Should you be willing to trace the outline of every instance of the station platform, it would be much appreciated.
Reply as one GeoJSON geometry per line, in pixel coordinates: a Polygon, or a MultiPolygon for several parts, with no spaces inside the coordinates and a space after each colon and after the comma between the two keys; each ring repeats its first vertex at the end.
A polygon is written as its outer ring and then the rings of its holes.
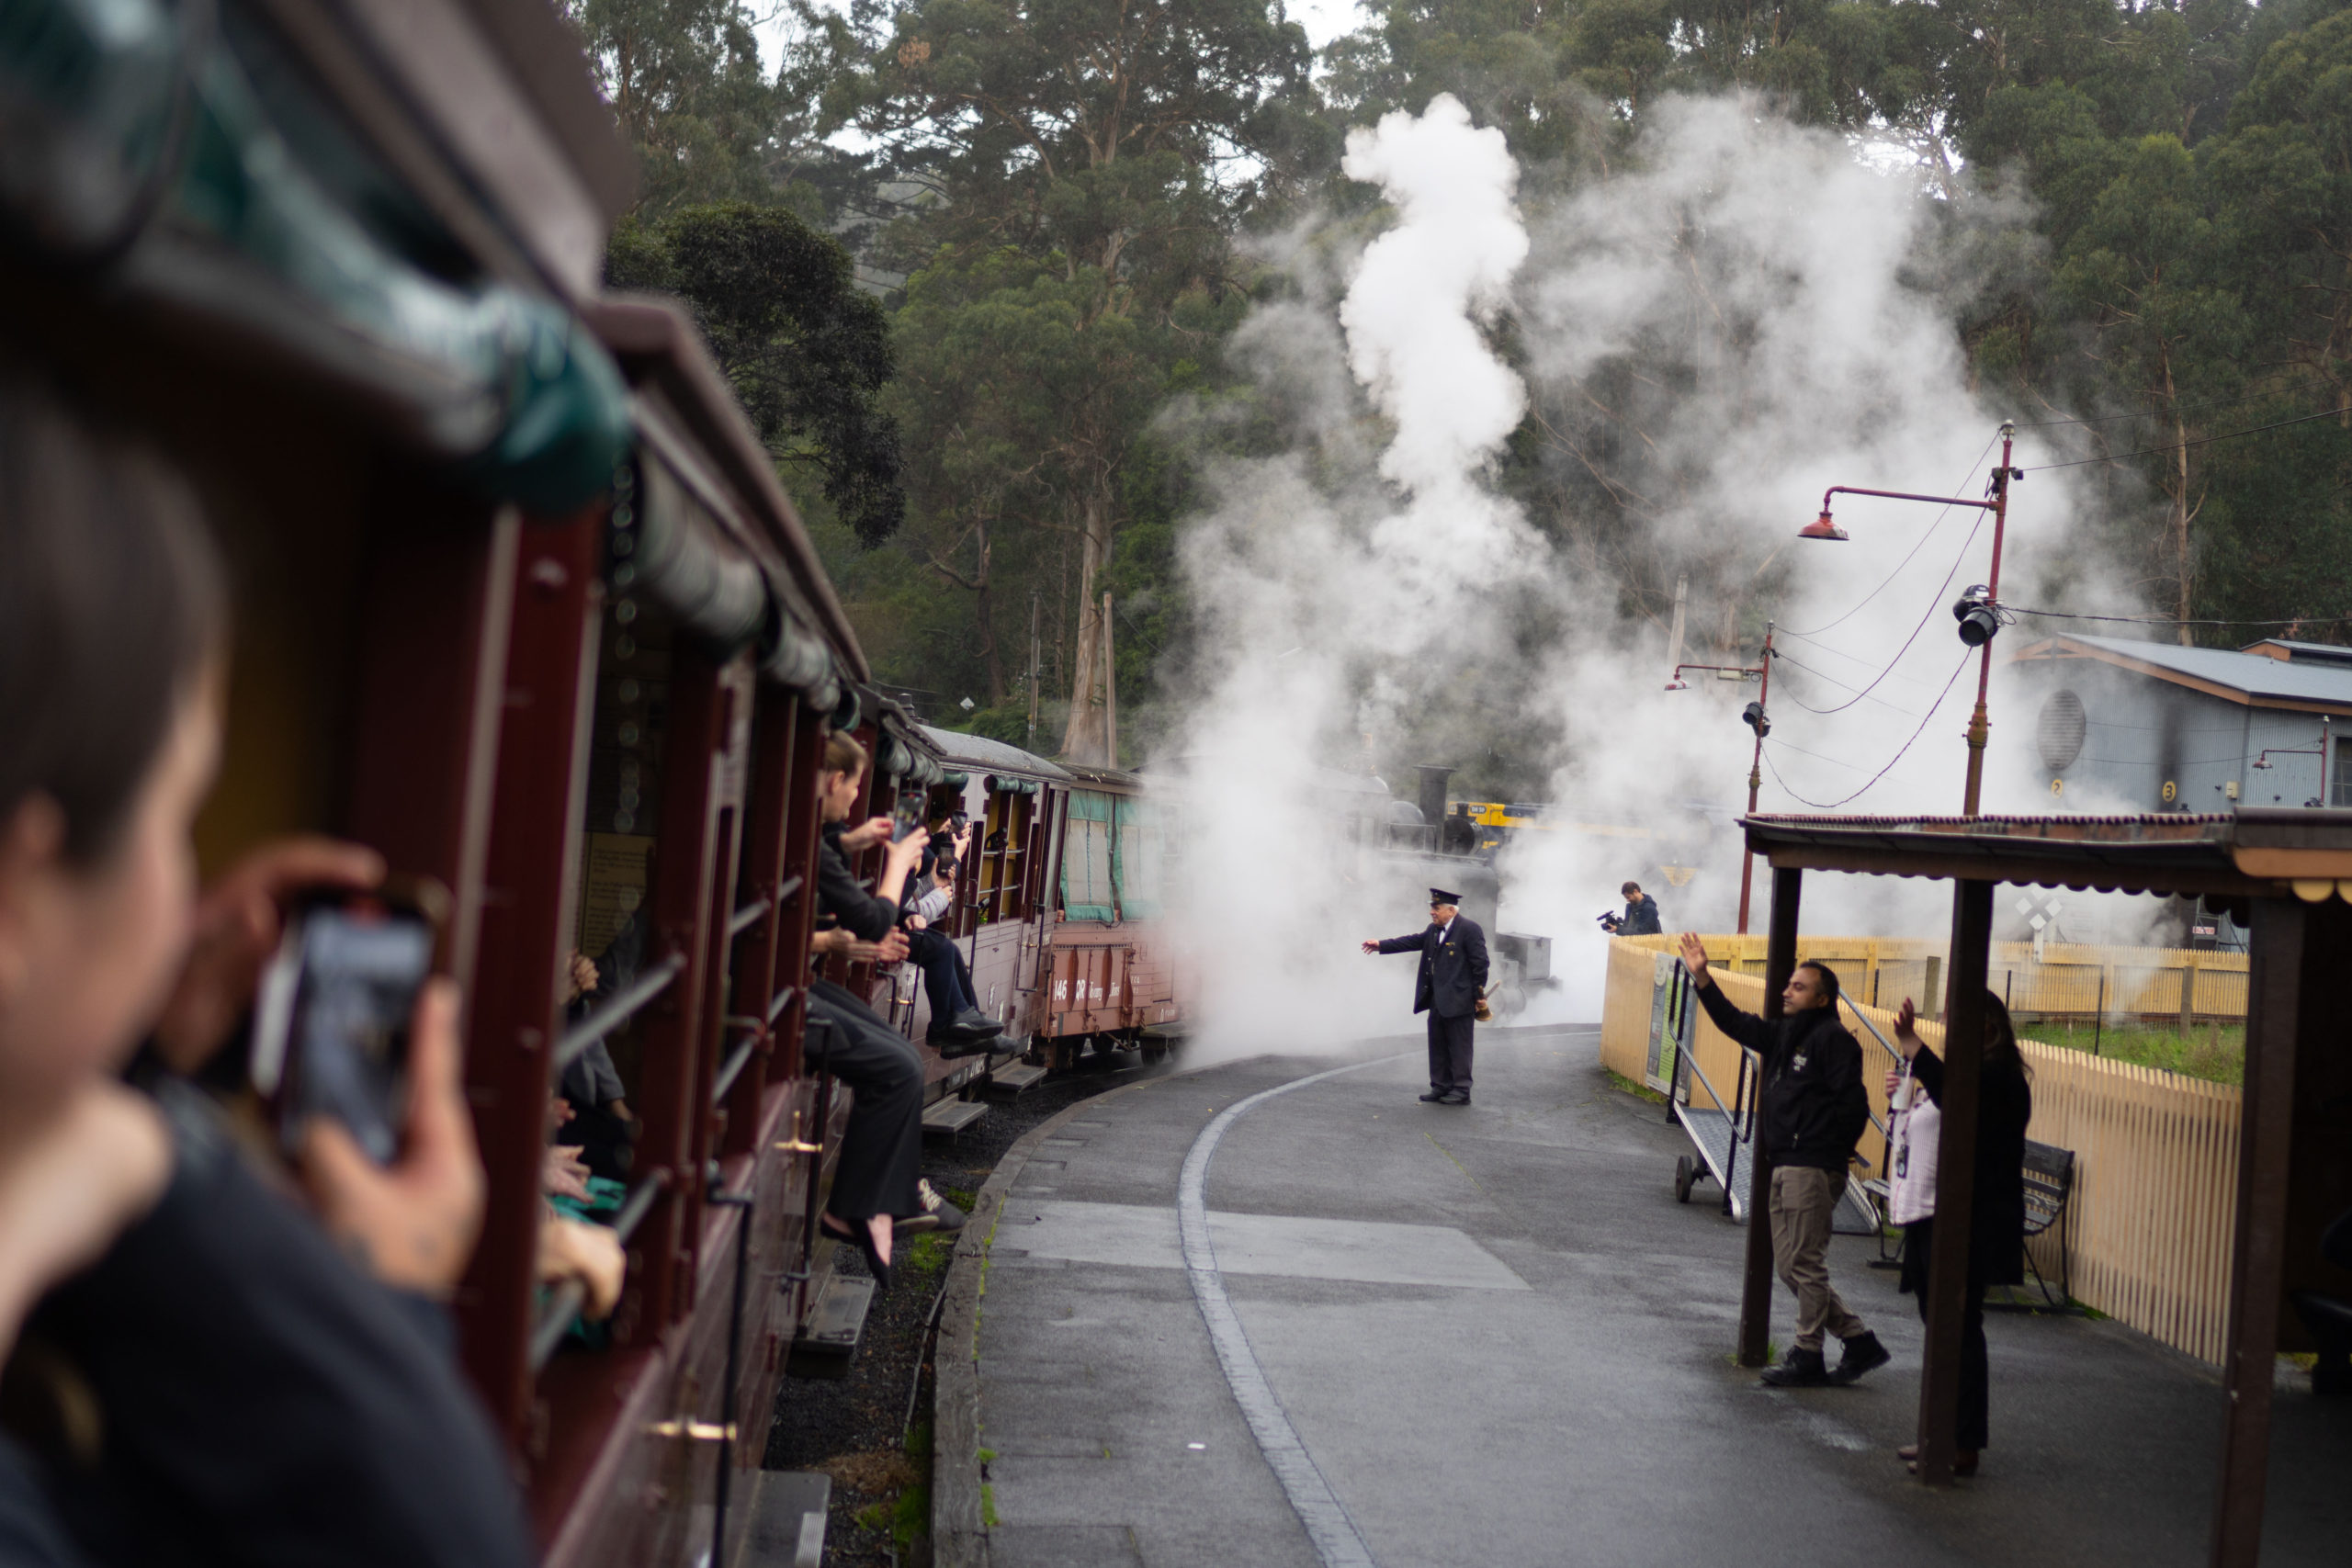
{"type": "MultiPolygon", "coordinates": [[[[1892,1453],[1916,1426],[1920,1325],[1867,1237],[1836,1239],[1833,1280],[1894,1351],[1894,1362],[1854,1388],[1774,1392],[1731,1361],[1744,1232],[1712,1205],[1677,1203],[1671,1173],[1690,1142],[1657,1105],[1611,1089],[1598,1064],[1596,1029],[1480,1029],[1473,1106],[1427,1106],[1421,1040],[1367,1041],[1337,1056],[1254,1059],[1164,1076],[1080,1104],[1027,1137],[999,1170],[964,1236],[939,1348],[937,1561],[1006,1568],[1291,1568],[1676,1563],[1711,1560],[1809,1567],[2203,1562],[2221,1433],[2219,1374],[2110,1322],[1996,1314],[1991,1319],[1994,1440],[1980,1476],[1940,1494],[1919,1487],[1892,1453]]],[[[2281,1368],[2264,1563],[2338,1565],[2352,1557],[2352,1405],[2314,1400],[2301,1375],[2281,1368]]],[[[1792,1333],[1792,1299],[1778,1292],[1775,1347],[1792,1333]]]]}

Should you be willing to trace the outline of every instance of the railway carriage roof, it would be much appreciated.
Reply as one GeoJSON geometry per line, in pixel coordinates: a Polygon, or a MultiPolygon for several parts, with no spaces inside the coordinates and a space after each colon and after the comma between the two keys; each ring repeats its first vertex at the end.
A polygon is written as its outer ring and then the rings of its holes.
{"type": "Polygon", "coordinates": [[[1743,818],[1748,847],[1779,869],[1815,869],[2120,891],[2242,897],[2293,896],[2315,902],[2352,886],[2352,810],[2265,807],[2222,814],[1963,818],[1765,815],[1743,818]]]}
{"type": "Polygon", "coordinates": [[[958,770],[1015,774],[1066,783],[1074,780],[1073,773],[1057,764],[1001,741],[985,737],[926,726],[918,726],[922,738],[937,750],[942,760],[958,770]]]}

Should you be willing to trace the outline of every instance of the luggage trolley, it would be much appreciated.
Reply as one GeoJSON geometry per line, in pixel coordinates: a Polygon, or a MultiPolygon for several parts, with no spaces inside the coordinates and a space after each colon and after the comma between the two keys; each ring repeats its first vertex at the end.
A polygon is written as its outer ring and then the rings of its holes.
{"type": "MultiPolygon", "coordinates": [[[[1702,1179],[1713,1179],[1723,1192],[1722,1212],[1737,1223],[1747,1223],[1761,1068],[1758,1054],[1742,1047],[1733,1095],[1726,1100],[1697,1063],[1693,1050],[1699,1011],[1690,974],[1679,959],[1662,954],[1655,980],[1650,1060],[1653,1085],[1668,1093],[1668,1119],[1680,1125],[1694,1145],[1697,1158],[1686,1154],[1677,1157],[1674,1188],[1678,1201],[1690,1202],[1692,1189],[1702,1179]],[[1694,1100],[1693,1084],[1705,1099],[1694,1100]]],[[[1833,1217],[1833,1234],[1876,1235],[1881,1228],[1875,1208],[1850,1172],[1833,1217]]]]}

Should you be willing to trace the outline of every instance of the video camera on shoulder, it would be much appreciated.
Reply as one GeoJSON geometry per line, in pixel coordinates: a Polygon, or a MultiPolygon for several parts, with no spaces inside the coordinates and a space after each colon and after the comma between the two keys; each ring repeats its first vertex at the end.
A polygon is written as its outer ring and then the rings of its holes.
{"type": "Polygon", "coordinates": [[[1604,931],[1613,934],[1618,931],[1623,922],[1623,916],[1615,910],[1602,912],[1597,919],[1597,922],[1604,931]]]}

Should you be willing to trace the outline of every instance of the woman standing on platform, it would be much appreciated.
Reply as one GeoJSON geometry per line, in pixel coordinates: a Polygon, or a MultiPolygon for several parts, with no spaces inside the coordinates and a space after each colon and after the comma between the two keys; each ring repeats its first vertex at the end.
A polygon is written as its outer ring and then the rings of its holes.
{"type": "MultiPolygon", "coordinates": [[[[2031,1112],[2030,1071],[2022,1059],[2007,1006],[1988,989],[1984,998],[1985,1035],[1980,1085],[1969,1258],[1960,1362],[1953,1474],[1963,1477],[1977,1473],[1982,1450],[1989,1444],[1989,1364],[1984,1327],[1984,1298],[1989,1285],[2021,1283],[2025,1211],[2023,1183],[2024,1142],[2031,1112]]],[[[1890,1103],[1899,1113],[1890,1207],[1892,1222],[1905,1227],[1900,1288],[1916,1295],[1923,1322],[1928,1319],[1944,1065],[1915,1032],[1915,1003],[1906,997],[1898,1014],[1895,1039],[1906,1066],[1886,1075],[1890,1103]]],[[[1917,1444],[1900,1448],[1897,1454],[1917,1468],[1917,1444]]]]}

